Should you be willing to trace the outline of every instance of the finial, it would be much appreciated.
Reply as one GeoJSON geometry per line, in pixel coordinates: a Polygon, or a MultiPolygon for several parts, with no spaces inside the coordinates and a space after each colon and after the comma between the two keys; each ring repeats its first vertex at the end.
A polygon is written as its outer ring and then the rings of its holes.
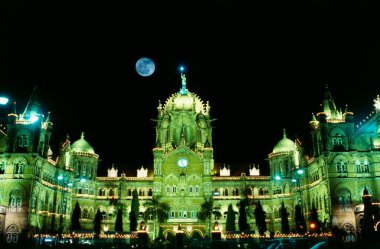
{"type": "Polygon", "coordinates": [[[286,131],[284,127],[283,129],[283,138],[287,138],[286,135],[286,131]]]}
{"type": "Polygon", "coordinates": [[[84,132],[81,132],[81,139],[84,139],[84,132]]]}
{"type": "Polygon", "coordinates": [[[69,141],[70,139],[70,138],[69,134],[66,134],[66,141],[69,141]]]}
{"type": "Polygon", "coordinates": [[[180,92],[182,93],[180,94],[187,94],[186,83],[186,75],[182,72],[184,72],[184,68],[182,65],[180,68],[181,73],[181,77],[182,87],[180,92]]]}

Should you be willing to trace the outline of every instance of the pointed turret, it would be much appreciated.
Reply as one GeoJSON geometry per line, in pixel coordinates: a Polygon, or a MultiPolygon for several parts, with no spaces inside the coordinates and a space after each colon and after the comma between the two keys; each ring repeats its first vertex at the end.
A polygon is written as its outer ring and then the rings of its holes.
{"type": "Polygon", "coordinates": [[[319,122],[316,117],[314,113],[312,113],[312,118],[310,122],[309,123],[311,128],[313,129],[317,129],[319,125],[319,122]]]}
{"type": "Polygon", "coordinates": [[[343,115],[343,116],[346,122],[350,122],[353,123],[354,121],[354,113],[349,110],[348,105],[347,103],[345,107],[345,111],[343,115]]]}
{"type": "Polygon", "coordinates": [[[343,117],[342,112],[341,110],[338,110],[332,97],[331,93],[327,84],[326,83],[325,90],[325,95],[322,106],[323,110],[323,112],[326,116],[326,119],[329,120],[342,120],[343,117]]]}

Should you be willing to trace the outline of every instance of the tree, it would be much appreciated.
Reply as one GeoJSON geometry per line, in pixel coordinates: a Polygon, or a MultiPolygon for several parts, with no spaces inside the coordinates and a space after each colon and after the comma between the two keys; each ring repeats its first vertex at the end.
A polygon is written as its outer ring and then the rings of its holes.
{"type": "Polygon", "coordinates": [[[130,231],[136,231],[137,225],[137,218],[135,214],[135,212],[131,211],[130,214],[130,231]]]}
{"type": "Polygon", "coordinates": [[[101,215],[100,209],[98,209],[95,215],[94,222],[94,229],[95,237],[97,237],[98,238],[100,233],[101,227],[102,213],[101,215]]]}
{"type": "Polygon", "coordinates": [[[235,211],[233,209],[232,204],[229,204],[227,214],[226,227],[226,231],[229,232],[231,231],[232,232],[236,231],[235,222],[235,211]]]}
{"type": "Polygon", "coordinates": [[[212,197],[210,198],[205,200],[203,204],[201,205],[201,209],[199,215],[199,219],[203,221],[207,221],[208,219],[208,226],[209,232],[211,235],[211,218],[213,214],[215,218],[215,219],[219,219],[221,217],[221,213],[219,211],[220,208],[218,207],[214,207],[212,197]]]}
{"type": "Polygon", "coordinates": [[[305,234],[306,232],[306,222],[302,212],[301,209],[300,205],[296,205],[295,208],[295,220],[296,230],[297,234],[305,234]]]}
{"type": "Polygon", "coordinates": [[[50,229],[50,234],[55,234],[56,232],[55,224],[56,222],[55,223],[56,218],[55,220],[55,215],[53,215],[51,220],[50,229]]]}
{"type": "Polygon", "coordinates": [[[123,212],[122,213],[122,208],[119,207],[117,211],[117,214],[115,222],[115,232],[123,232],[123,220],[122,216],[123,212]]]}
{"type": "Polygon", "coordinates": [[[139,215],[139,203],[137,189],[135,188],[132,192],[131,210],[130,217],[130,231],[136,231],[137,225],[137,219],[139,215]],[[132,214],[133,212],[133,216],[132,214]]]}
{"type": "Polygon", "coordinates": [[[159,201],[157,198],[153,197],[151,200],[147,200],[144,204],[144,208],[145,206],[146,210],[144,213],[144,219],[146,220],[154,218],[154,233],[156,236],[156,223],[159,222],[159,223],[163,222],[167,219],[168,215],[167,215],[170,209],[169,205],[165,203],[159,201]]]}
{"type": "Polygon", "coordinates": [[[313,202],[312,207],[312,209],[310,215],[310,232],[313,233],[320,233],[320,223],[318,219],[318,213],[316,208],[313,202]]]}
{"type": "Polygon", "coordinates": [[[289,213],[287,211],[283,201],[282,200],[281,211],[281,230],[282,234],[289,234],[290,231],[288,217],[289,213]]]}
{"type": "Polygon", "coordinates": [[[76,203],[72,214],[71,227],[73,231],[76,230],[80,230],[81,228],[81,226],[79,221],[81,214],[81,210],[78,201],[76,203]]]}
{"type": "Polygon", "coordinates": [[[265,235],[264,234],[267,230],[266,223],[265,218],[266,220],[266,213],[263,209],[261,204],[259,200],[258,203],[255,208],[254,213],[256,221],[256,225],[259,231],[260,236],[261,235],[265,235]]]}
{"type": "Polygon", "coordinates": [[[249,230],[249,226],[247,222],[247,215],[246,211],[247,203],[246,199],[242,200],[241,200],[239,204],[239,216],[238,220],[239,230],[240,232],[244,232],[248,230],[249,230]]]}

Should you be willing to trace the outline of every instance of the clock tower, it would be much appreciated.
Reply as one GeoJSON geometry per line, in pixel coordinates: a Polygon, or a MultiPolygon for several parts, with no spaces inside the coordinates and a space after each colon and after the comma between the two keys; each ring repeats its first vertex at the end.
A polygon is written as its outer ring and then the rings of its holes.
{"type": "Polygon", "coordinates": [[[160,101],[157,108],[156,144],[153,150],[154,158],[154,196],[161,202],[167,203],[170,207],[167,223],[160,225],[173,229],[171,226],[185,225],[198,226],[198,230],[203,230],[207,227],[202,222],[198,220],[198,214],[205,199],[211,197],[211,184],[214,162],[213,157],[211,120],[209,115],[210,109],[208,102],[204,103],[196,94],[189,91],[186,87],[186,76],[181,73],[182,85],[180,90],[169,97],[163,106],[160,101]]]}

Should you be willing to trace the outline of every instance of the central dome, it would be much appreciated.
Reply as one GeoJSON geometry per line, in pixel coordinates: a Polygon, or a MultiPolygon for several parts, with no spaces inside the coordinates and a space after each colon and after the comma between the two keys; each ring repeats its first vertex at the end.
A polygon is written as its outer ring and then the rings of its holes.
{"type": "Polygon", "coordinates": [[[174,94],[167,99],[165,104],[164,109],[166,112],[175,111],[179,111],[183,110],[188,111],[195,110],[196,113],[203,112],[204,110],[204,106],[202,100],[195,94],[188,91],[184,94],[180,92],[174,94]]]}
{"type": "Polygon", "coordinates": [[[84,132],[82,132],[81,137],[82,138],[74,142],[71,146],[71,148],[74,152],[78,152],[87,153],[95,154],[95,152],[93,148],[84,138],[84,132]]]}
{"type": "Polygon", "coordinates": [[[273,153],[285,152],[294,151],[295,149],[295,143],[291,140],[286,137],[286,133],[284,128],[284,132],[283,137],[276,145],[273,149],[273,153]]]}

